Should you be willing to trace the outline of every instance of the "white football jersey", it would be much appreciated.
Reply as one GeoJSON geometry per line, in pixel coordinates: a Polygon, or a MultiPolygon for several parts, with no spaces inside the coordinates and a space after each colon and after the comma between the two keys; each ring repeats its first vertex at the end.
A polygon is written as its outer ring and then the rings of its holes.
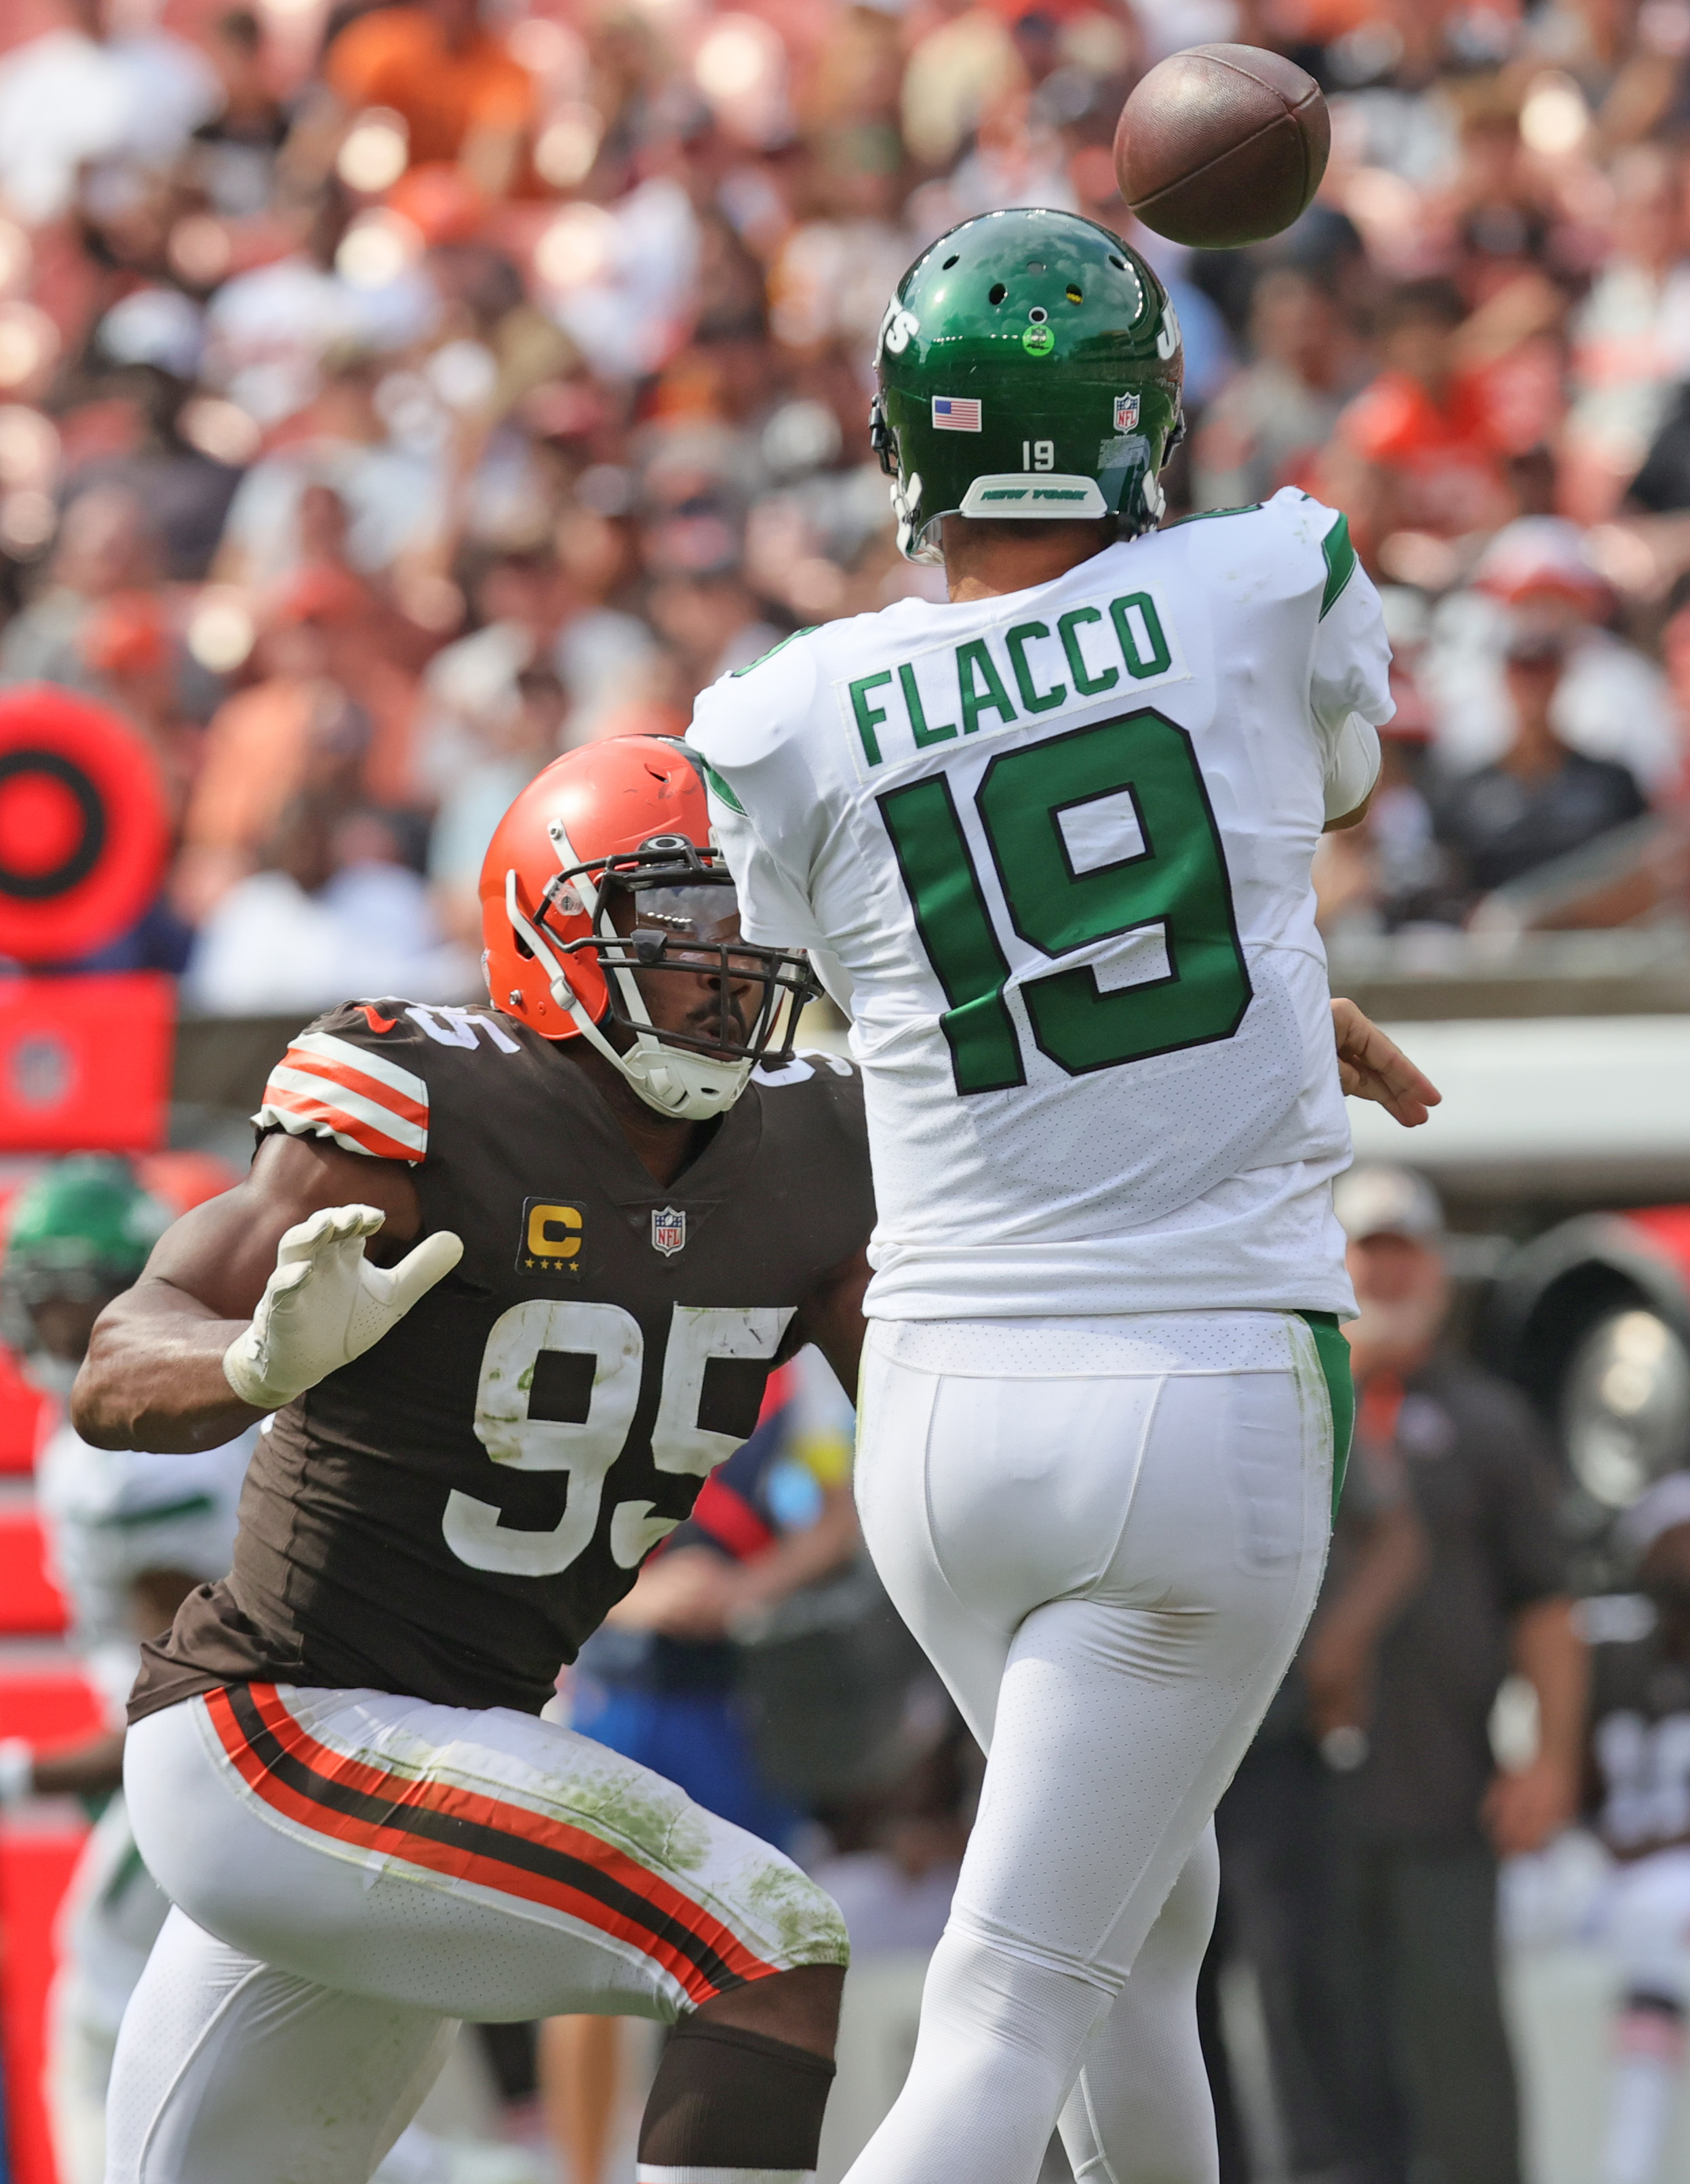
{"type": "Polygon", "coordinates": [[[259,1429],[248,1429],[228,1444],[204,1451],[167,1454],[101,1450],[81,1440],[67,1421],[61,1421],[42,1450],[36,1468],[36,1500],[44,1524],[52,1572],[71,1610],[71,1638],[105,1700],[112,1725],[120,1727],[141,1661],[131,1587],[148,1570],[176,1570],[206,1580],[226,1574],[232,1557],[239,1496],[259,1429]]]}
{"type": "Polygon", "coordinates": [[[1309,872],[1331,783],[1354,764],[1354,713],[1376,726],[1391,717],[1387,648],[1376,593],[1357,564],[1343,517],[1289,489],[1261,507],[1193,520],[1106,550],[1047,586],[972,603],[909,602],[801,634],[701,695],[690,736],[710,771],[713,817],[739,884],[748,937],[812,950],[829,989],[852,1017],[851,1048],[864,1072],[878,1210],[868,1312],[894,1320],[1228,1308],[1354,1310],[1329,1183],[1350,1158],[1309,872]]]}

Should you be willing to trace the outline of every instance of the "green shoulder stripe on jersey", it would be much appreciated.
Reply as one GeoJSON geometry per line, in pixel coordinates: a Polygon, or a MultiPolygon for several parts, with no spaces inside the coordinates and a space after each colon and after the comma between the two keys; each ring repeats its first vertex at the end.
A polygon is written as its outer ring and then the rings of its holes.
{"type": "Polygon", "coordinates": [[[1205,521],[1259,511],[1264,504],[1255,503],[1193,512],[1160,527],[1170,530],[1194,521],[1205,521]]]}
{"type": "Polygon", "coordinates": [[[731,671],[731,678],[737,679],[748,675],[774,657],[792,642],[814,632],[820,625],[812,625],[792,632],[752,661],[731,671]]]}
{"type": "Polygon", "coordinates": [[[709,789],[732,811],[742,816],[746,816],[744,808],[727,783],[708,762],[700,759],[709,789]]]}
{"type": "Polygon", "coordinates": [[[1350,536],[1346,515],[1340,514],[1321,541],[1321,550],[1328,571],[1322,595],[1319,618],[1323,620],[1343,591],[1356,566],[1357,557],[1350,536]]]}
{"type": "Polygon", "coordinates": [[[208,1493],[193,1492],[169,1503],[134,1512],[106,1516],[92,1520],[91,1529],[126,1530],[214,1513],[217,1504],[208,1493]]]}
{"type": "Polygon", "coordinates": [[[1332,1416],[1333,1451],[1331,1507],[1335,1520],[1344,1481],[1354,1426],[1355,1403],[1348,1345],[1334,1312],[1309,1310],[1298,1313],[1312,1333],[1326,1384],[1332,1416]]]}

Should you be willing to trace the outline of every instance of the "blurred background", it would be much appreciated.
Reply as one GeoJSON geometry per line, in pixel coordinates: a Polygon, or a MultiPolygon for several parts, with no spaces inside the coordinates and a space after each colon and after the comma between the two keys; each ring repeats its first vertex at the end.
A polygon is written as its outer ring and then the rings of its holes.
{"type": "MultiPolygon", "coordinates": [[[[696,691],[802,627],[938,590],[895,553],[887,485],[865,443],[875,332],[903,267],[949,225],[997,206],[1058,205],[1115,226],[1159,267],[1185,329],[1188,436],[1167,479],[1172,518],[1299,486],[1340,508],[1387,604],[1399,706],[1369,822],[1323,844],[1316,878],[1334,979],[1408,1044],[1447,1099],[1413,1139],[1365,1109],[1343,1211],[1359,1289],[1359,1430],[1327,1589],[1304,1652],[1220,1815],[1226,1885],[1201,2003],[1228,2184],[1682,2184],[1690,2175],[1683,2056],[1690,1958],[1690,0],[421,0],[393,8],[314,0],[10,0],[0,14],[0,2023],[7,2172],[16,2184],[98,2184],[98,2095],[111,2036],[159,1909],[122,1850],[114,1722],[137,1625],[226,1551],[227,1498],[129,1462],[91,1463],[58,1408],[93,1311],[131,1278],[158,1224],[238,1173],[266,1069],[302,1021],[350,993],[408,995],[448,1040],[479,992],[475,878],[503,806],[548,758],[602,736],[684,729],[696,691]],[[1316,205],[1272,245],[1194,256],[1135,228],[1115,194],[1109,146],[1125,94],[1165,53],[1213,38],[1271,44],[1317,75],[1332,107],[1333,158],[1316,205]]],[[[834,2184],[898,2086],[979,1784],[980,1760],[862,1563],[848,1502],[849,1406],[810,1357],[776,1380],[761,1427],[559,1691],[556,1710],[799,1854],[844,1904],[856,1949],[822,2181],[834,2184]]],[[[623,2184],[652,2031],[571,2020],[467,2034],[386,2184],[623,2184]]],[[[837,1047],[844,1027],[818,1010],[807,1043],[837,1047]]]]}

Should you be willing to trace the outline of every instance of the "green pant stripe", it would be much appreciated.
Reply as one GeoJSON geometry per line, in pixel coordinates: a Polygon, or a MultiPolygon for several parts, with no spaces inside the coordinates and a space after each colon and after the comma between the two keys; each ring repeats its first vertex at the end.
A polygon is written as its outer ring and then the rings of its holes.
{"type": "Polygon", "coordinates": [[[1333,1439],[1332,1507],[1335,1518],[1342,1491],[1352,1439],[1355,1407],[1349,1348],[1334,1312],[1303,1311],[1298,1315],[1308,1324],[1313,1335],[1327,1390],[1331,1411],[1333,1439]]]}

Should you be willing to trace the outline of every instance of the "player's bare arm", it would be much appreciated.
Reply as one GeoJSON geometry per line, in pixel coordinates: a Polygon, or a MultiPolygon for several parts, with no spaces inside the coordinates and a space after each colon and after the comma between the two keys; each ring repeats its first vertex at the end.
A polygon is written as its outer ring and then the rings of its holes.
{"type": "Polygon", "coordinates": [[[365,1254],[378,1265],[399,1258],[421,1228],[414,1184],[403,1164],[349,1153],[331,1141],[277,1134],[264,1139],[247,1178],[237,1187],[183,1215],[160,1240],[139,1283],[108,1306],[97,1323],[71,1403],[76,1430],[98,1447],[170,1451],[208,1448],[231,1439],[264,1412],[236,1396],[225,1370],[225,1354],[247,1328],[276,1267],[277,1251],[286,1232],[331,1209],[362,1205],[382,1216],[382,1226],[365,1239],[365,1254]]]}
{"type": "Polygon", "coordinates": [[[845,1390],[856,1389],[864,1333],[863,1300],[871,1275],[865,1244],[825,1276],[799,1309],[789,1341],[793,1351],[811,1342],[820,1350],[845,1390]]]}

